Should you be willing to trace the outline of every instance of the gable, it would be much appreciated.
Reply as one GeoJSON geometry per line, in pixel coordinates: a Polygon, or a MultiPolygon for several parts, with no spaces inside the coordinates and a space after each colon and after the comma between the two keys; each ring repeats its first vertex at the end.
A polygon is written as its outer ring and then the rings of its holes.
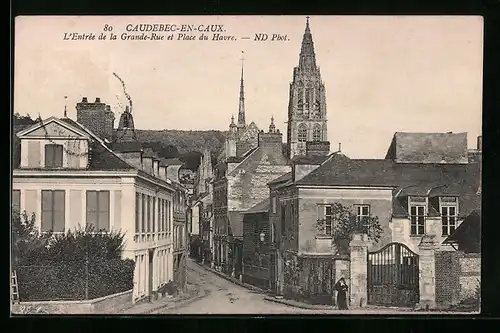
{"type": "Polygon", "coordinates": [[[258,136],[259,130],[255,124],[255,123],[252,122],[242,134],[240,137],[240,140],[245,141],[249,141],[258,140],[258,136]]]}
{"type": "Polygon", "coordinates": [[[68,124],[60,122],[55,119],[50,119],[52,120],[43,121],[17,134],[21,138],[71,138],[90,139],[89,135],[85,133],[79,129],[73,127],[68,124]]]}

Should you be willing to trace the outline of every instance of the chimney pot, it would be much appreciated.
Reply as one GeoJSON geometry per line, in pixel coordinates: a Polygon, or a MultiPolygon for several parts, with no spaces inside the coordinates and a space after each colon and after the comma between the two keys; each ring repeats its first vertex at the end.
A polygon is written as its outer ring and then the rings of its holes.
{"type": "Polygon", "coordinates": [[[88,103],[87,97],[83,97],[82,99],[82,103],[88,103]]]}
{"type": "Polygon", "coordinates": [[[99,97],[96,97],[95,102],[96,103],[100,103],[101,101],[99,97]]]}

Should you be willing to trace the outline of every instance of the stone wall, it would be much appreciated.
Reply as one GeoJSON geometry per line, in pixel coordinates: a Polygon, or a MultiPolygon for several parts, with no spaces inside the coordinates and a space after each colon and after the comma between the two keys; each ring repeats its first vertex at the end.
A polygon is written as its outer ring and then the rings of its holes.
{"type": "Polygon", "coordinates": [[[481,273],[481,258],[480,254],[472,253],[468,254],[457,251],[452,252],[436,252],[435,260],[436,270],[436,303],[438,307],[445,308],[459,303],[467,299],[474,298],[477,288],[480,287],[481,273]]]}
{"type": "Polygon", "coordinates": [[[133,290],[123,292],[106,296],[94,300],[76,301],[48,301],[24,302],[12,305],[12,313],[17,314],[108,314],[117,313],[130,307],[133,305],[132,298],[133,290]]]}
{"type": "Polygon", "coordinates": [[[350,267],[348,257],[324,256],[299,256],[290,252],[285,252],[285,268],[284,284],[283,293],[285,298],[294,299],[307,303],[320,304],[335,305],[336,292],[333,287],[339,278],[344,277],[348,285],[350,284],[350,267]]]}

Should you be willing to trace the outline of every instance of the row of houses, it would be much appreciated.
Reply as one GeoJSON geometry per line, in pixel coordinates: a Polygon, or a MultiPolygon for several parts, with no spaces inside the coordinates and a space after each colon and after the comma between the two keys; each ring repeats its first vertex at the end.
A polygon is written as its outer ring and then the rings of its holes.
{"type": "Polygon", "coordinates": [[[63,233],[69,230],[93,225],[99,231],[119,231],[125,234],[123,258],[135,260],[133,302],[156,297],[160,289],[170,283],[176,284],[178,288],[185,288],[186,283],[187,215],[187,190],[179,181],[179,169],[182,165],[178,161],[162,159],[150,150],[143,149],[136,138],[132,114],[128,107],[121,115],[118,128],[114,128],[114,116],[109,107],[98,98],[90,103],[85,96],[77,106],[77,121],[69,118],[65,109],[64,117],[50,117],[16,133],[19,143],[13,148],[19,158],[13,161],[13,176],[12,201],[13,209],[35,216],[37,227],[43,232],[63,233]]]}
{"type": "Polygon", "coordinates": [[[193,207],[199,216],[199,233],[203,240],[201,260],[227,274],[280,295],[293,298],[299,288],[306,289],[311,299],[332,296],[332,283],[323,283],[316,279],[330,279],[331,261],[338,256],[332,236],[335,221],[332,205],[339,203],[352,209],[359,217],[376,216],[383,231],[379,240],[369,244],[368,251],[375,252],[392,243],[401,243],[418,256],[422,236],[435,235],[440,251],[461,251],[479,253],[480,247],[481,167],[481,137],[475,150],[467,150],[467,133],[396,133],[384,159],[351,159],[339,151],[330,154],[328,142],[307,142],[307,154],[288,161],[282,152],[279,133],[262,133],[258,135],[259,145],[243,157],[216,165],[206,193],[202,194],[193,207]],[[301,278],[297,281],[288,280],[288,263],[300,261],[301,278]]]}
{"type": "Polygon", "coordinates": [[[481,200],[481,168],[482,140],[478,138],[476,149],[468,149],[467,133],[395,133],[384,157],[377,159],[348,158],[340,149],[332,152],[327,135],[325,89],[316,60],[310,26],[307,20],[299,56],[299,65],[294,68],[290,91],[286,147],[272,117],[268,131],[260,130],[254,122],[246,124],[243,67],[240,82],[240,97],[237,122],[232,116],[225,145],[213,165],[209,151],[204,152],[195,182],[192,204],[193,220],[190,232],[196,243],[191,255],[226,274],[285,297],[330,304],[334,294],[333,285],[341,276],[350,281],[352,291],[372,289],[372,296],[361,295],[374,303],[412,305],[418,300],[420,268],[418,261],[424,237],[432,237],[433,250],[444,252],[479,252],[479,227],[481,200]],[[339,223],[335,208],[338,204],[349,209],[358,222],[371,217],[378,219],[381,234],[377,242],[357,239],[358,245],[352,247],[348,240],[334,240],[334,231],[339,223]],[[393,281],[393,277],[404,277],[405,281],[393,281]]]}

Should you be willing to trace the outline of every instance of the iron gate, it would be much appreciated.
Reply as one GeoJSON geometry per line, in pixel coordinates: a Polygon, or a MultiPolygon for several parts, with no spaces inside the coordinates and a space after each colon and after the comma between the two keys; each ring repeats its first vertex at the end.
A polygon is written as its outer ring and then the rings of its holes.
{"type": "Polygon", "coordinates": [[[375,305],[409,307],[414,306],[419,300],[419,256],[410,250],[406,245],[399,243],[390,243],[379,250],[374,252],[368,252],[368,304],[375,305]]]}

